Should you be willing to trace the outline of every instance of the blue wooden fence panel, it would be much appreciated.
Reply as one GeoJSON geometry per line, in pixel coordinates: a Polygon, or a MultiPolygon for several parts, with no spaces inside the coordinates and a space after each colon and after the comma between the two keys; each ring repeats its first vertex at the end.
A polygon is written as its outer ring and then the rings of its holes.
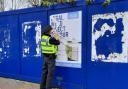
{"type": "Polygon", "coordinates": [[[1,16],[0,19],[0,72],[3,76],[4,74],[9,75],[9,74],[13,76],[15,75],[18,75],[20,70],[20,66],[19,53],[19,38],[18,25],[17,21],[18,23],[18,16],[16,15],[9,15],[7,16],[1,16]],[[12,22],[13,20],[13,24],[12,22]],[[14,50],[15,49],[17,50],[14,50]]]}
{"type": "Polygon", "coordinates": [[[126,27],[127,19],[128,13],[127,15],[128,7],[127,8],[128,1],[120,1],[122,2],[117,2],[113,3],[108,6],[104,8],[100,5],[95,5],[89,6],[88,11],[88,46],[87,44],[88,49],[87,53],[88,57],[87,66],[87,89],[127,89],[128,87],[127,83],[128,81],[128,76],[127,78],[128,72],[127,56],[127,51],[125,54],[125,49],[127,50],[127,48],[128,47],[123,45],[127,44],[127,41],[124,39],[127,39],[127,32],[126,27]]]}
{"type": "Polygon", "coordinates": [[[21,38],[20,42],[21,46],[20,44],[20,48],[21,54],[20,52],[21,60],[21,75],[26,76],[27,80],[39,81],[40,80],[42,65],[42,60],[43,60],[40,47],[41,35],[42,30],[47,23],[47,12],[42,10],[43,11],[24,14],[20,14],[19,20],[20,28],[20,40],[21,38]]]}
{"type": "MultiPolygon", "coordinates": [[[[86,82],[85,79],[86,76],[85,75],[86,69],[85,71],[86,59],[86,53],[85,49],[86,51],[85,43],[84,43],[86,40],[86,30],[85,25],[86,27],[85,18],[86,20],[85,15],[86,15],[84,6],[79,6],[81,7],[73,7],[62,9],[55,9],[54,7],[54,10],[49,10],[48,14],[49,18],[49,24],[53,25],[53,27],[55,26],[54,30],[55,29],[57,29],[58,33],[62,35],[66,38],[64,34],[67,31],[65,30],[69,30],[71,29],[73,31],[74,35],[79,38],[79,35],[77,35],[77,31],[79,33],[81,33],[80,37],[82,40],[82,44],[81,49],[82,47],[81,53],[80,51],[82,58],[79,60],[83,61],[81,63],[81,67],[79,68],[76,67],[78,66],[72,66],[74,65],[69,63],[70,66],[68,66],[68,63],[64,63],[66,64],[60,62],[60,65],[58,66],[56,66],[56,68],[54,80],[54,86],[58,86],[63,87],[67,89],[84,89],[84,82],[86,82]],[[73,21],[76,15],[74,14],[76,13],[79,12],[83,13],[80,15],[79,13],[79,18],[81,15],[82,19],[83,20],[79,20],[82,22],[81,26],[83,27],[78,29],[76,27],[75,29],[76,25],[73,25],[74,27],[70,27],[66,26],[65,28],[70,28],[70,29],[64,29],[63,30],[63,26],[65,26],[65,21],[66,21],[65,19],[71,20],[73,21]],[[70,14],[72,13],[71,17],[73,17],[72,19],[68,17],[67,18],[63,18],[67,15],[65,14],[70,14]],[[57,26],[58,22],[59,23],[62,22],[61,24],[57,26]],[[53,17],[53,23],[51,20],[52,16],[53,17]],[[54,20],[55,18],[56,20],[55,22],[54,20]],[[85,53],[84,54],[84,55],[81,54],[85,53]],[[58,28],[60,27],[61,29],[58,28]]],[[[75,23],[77,24],[79,28],[79,25],[76,23],[81,23],[79,22],[75,23]]],[[[71,23],[70,26],[72,26],[71,23]]],[[[64,55],[66,54],[61,54],[64,55]]],[[[60,58],[61,59],[63,56],[60,58]]],[[[63,52],[62,50],[61,52],[63,52]]],[[[68,21],[67,22],[68,24],[68,21]]],[[[70,32],[69,33],[70,35],[70,32]]],[[[58,65],[58,62],[57,63],[58,65]]]]}

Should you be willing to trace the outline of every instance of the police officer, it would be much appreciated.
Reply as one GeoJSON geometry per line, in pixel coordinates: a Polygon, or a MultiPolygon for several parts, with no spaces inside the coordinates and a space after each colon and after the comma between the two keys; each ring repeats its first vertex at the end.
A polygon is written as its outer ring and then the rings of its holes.
{"type": "Polygon", "coordinates": [[[55,65],[56,54],[58,50],[58,46],[60,43],[59,38],[58,40],[58,36],[59,35],[55,34],[55,37],[51,37],[52,28],[49,24],[48,27],[47,25],[42,35],[41,47],[43,55],[44,62],[42,75],[42,79],[40,85],[40,89],[52,89],[51,86],[51,84],[53,76],[55,65]]]}

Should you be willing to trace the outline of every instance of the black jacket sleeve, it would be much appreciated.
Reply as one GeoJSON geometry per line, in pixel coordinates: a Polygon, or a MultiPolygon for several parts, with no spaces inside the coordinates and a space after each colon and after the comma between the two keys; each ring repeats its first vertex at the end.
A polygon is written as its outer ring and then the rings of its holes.
{"type": "Polygon", "coordinates": [[[58,45],[60,44],[60,41],[55,39],[56,38],[52,37],[49,39],[49,43],[51,44],[58,45]]]}

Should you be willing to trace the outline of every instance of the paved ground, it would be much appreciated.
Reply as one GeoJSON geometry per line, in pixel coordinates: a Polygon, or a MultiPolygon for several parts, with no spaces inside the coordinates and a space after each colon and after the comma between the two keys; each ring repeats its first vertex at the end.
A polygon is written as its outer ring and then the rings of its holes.
{"type": "Polygon", "coordinates": [[[14,79],[2,78],[0,76],[0,89],[39,89],[39,84],[32,83],[23,81],[15,80],[14,79]]]}

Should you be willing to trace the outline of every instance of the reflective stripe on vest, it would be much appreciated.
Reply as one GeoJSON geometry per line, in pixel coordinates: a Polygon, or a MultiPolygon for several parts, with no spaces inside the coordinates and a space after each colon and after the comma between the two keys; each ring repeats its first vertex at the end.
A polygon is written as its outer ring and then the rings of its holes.
{"type": "Polygon", "coordinates": [[[58,49],[57,50],[58,46],[51,44],[49,42],[50,37],[46,35],[44,35],[43,34],[41,43],[42,53],[52,54],[56,53],[58,49]]]}

